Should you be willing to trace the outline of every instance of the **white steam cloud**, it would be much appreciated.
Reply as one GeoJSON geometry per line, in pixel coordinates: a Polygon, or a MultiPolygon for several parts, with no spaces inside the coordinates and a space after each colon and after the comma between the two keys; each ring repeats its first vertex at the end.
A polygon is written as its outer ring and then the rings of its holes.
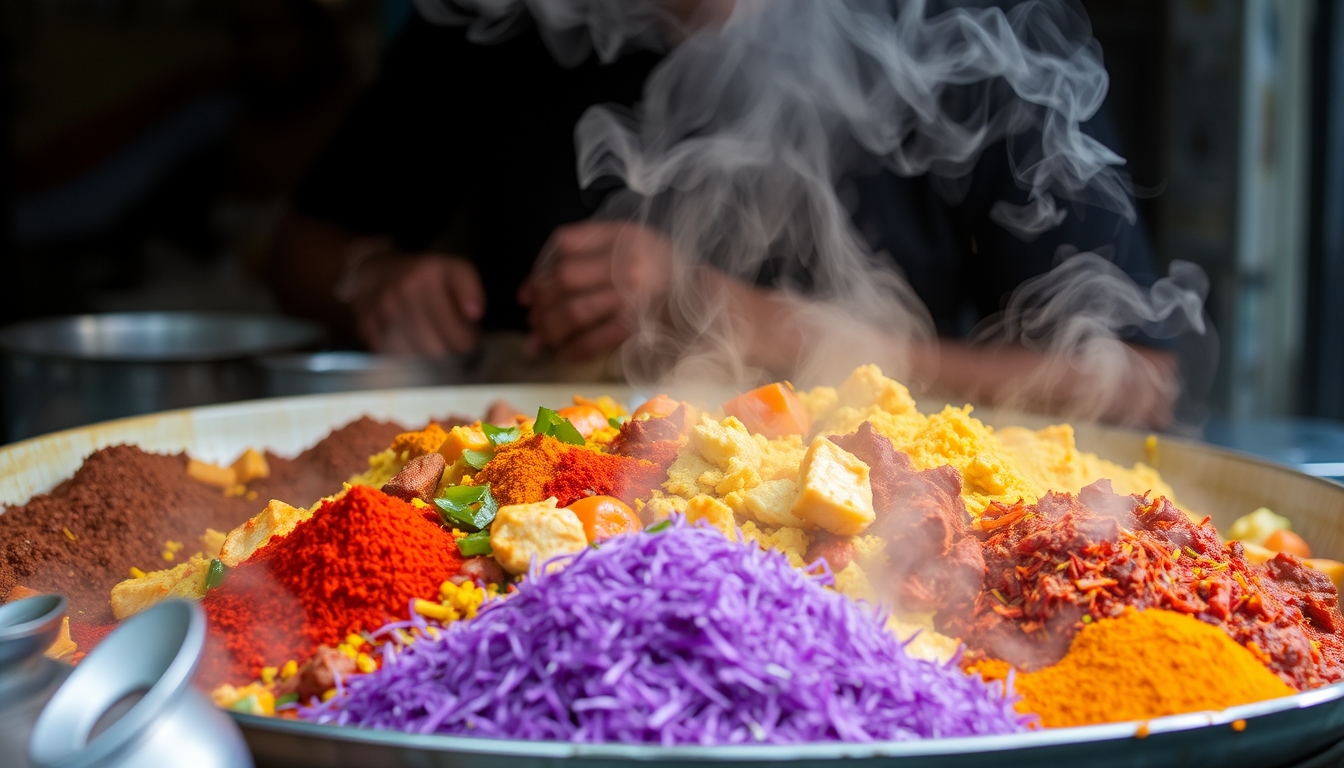
{"type": "MultiPolygon", "coordinates": [[[[928,313],[888,259],[871,253],[835,190],[844,175],[886,169],[903,176],[930,175],[950,202],[965,192],[969,173],[985,149],[1006,141],[1015,180],[1026,193],[1026,205],[998,202],[992,220],[1028,241],[1071,215],[1063,200],[1097,206],[1135,221],[1128,180],[1117,170],[1124,160],[1079,129],[1102,105],[1109,81],[1085,15],[1062,2],[1026,2],[1010,7],[937,7],[924,0],[741,0],[730,2],[623,0],[456,0],[451,4],[422,0],[419,7],[432,20],[469,24],[472,40],[500,39],[523,13],[531,13],[560,63],[573,64],[594,52],[607,62],[629,47],[669,48],[633,113],[608,107],[590,108],[576,128],[581,184],[621,183],[602,215],[639,221],[669,236],[679,257],[667,301],[641,308],[635,335],[622,351],[627,375],[638,382],[673,376],[743,386],[762,376],[752,351],[787,338],[799,339],[797,359],[767,374],[792,376],[800,384],[835,378],[856,363],[877,362],[895,376],[907,373],[907,344],[933,335],[928,313]],[[784,290],[776,302],[787,320],[771,328],[751,327],[732,291],[711,289],[701,278],[706,265],[746,283],[767,282],[784,290]]],[[[1128,329],[1161,336],[1201,327],[1202,288],[1188,264],[1146,291],[1098,256],[1075,256],[1018,292],[994,332],[1053,355],[1132,363],[1118,337],[1128,329]]]]}

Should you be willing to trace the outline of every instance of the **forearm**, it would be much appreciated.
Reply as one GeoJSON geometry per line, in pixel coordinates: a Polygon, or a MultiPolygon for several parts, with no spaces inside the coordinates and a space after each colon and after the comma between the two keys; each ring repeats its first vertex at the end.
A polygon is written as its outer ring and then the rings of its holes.
{"type": "Polygon", "coordinates": [[[1162,428],[1170,424],[1179,387],[1176,359],[1173,353],[1133,344],[1119,345],[1103,359],[1053,357],[1016,345],[989,348],[946,339],[913,346],[911,357],[915,378],[939,395],[987,405],[999,405],[1078,418],[1088,418],[1146,428],[1162,428]]]}

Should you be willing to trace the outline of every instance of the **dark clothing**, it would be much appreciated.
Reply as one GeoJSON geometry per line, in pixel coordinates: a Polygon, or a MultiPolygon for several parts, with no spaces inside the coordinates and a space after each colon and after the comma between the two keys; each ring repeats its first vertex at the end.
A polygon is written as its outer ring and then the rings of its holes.
{"type": "MultiPolygon", "coordinates": [[[[514,295],[554,227],[589,217],[595,200],[578,189],[574,127],[585,109],[598,103],[633,106],[660,55],[648,52],[631,53],[606,66],[593,57],[571,70],[556,63],[530,23],[506,41],[489,45],[470,44],[461,28],[434,26],[416,17],[388,50],[382,71],[296,194],[295,207],[300,213],[366,234],[391,235],[401,248],[412,251],[445,244],[436,240],[450,220],[467,224],[450,248],[475,262],[488,292],[484,328],[522,330],[526,315],[514,295]]],[[[1143,232],[1101,209],[1071,210],[1063,225],[1026,244],[988,218],[991,205],[1001,198],[1020,205],[1027,195],[1013,180],[1003,144],[988,148],[974,170],[970,192],[955,206],[944,201],[926,178],[902,178],[888,172],[850,177],[855,224],[874,250],[891,256],[930,310],[940,334],[958,336],[1001,307],[1014,287],[1054,266],[1057,248],[1064,243],[1086,250],[1113,244],[1113,261],[1142,284],[1152,283],[1153,259],[1143,232]]]]}
{"type": "Polygon", "coordinates": [[[300,213],[366,234],[391,235],[402,249],[413,251],[438,246],[449,222],[465,222],[465,231],[448,233],[454,253],[471,257],[481,274],[488,302],[483,327],[496,330],[523,330],[527,316],[514,295],[554,227],[587,218],[592,212],[577,183],[574,127],[587,106],[604,103],[634,104],[660,55],[646,52],[630,54],[612,65],[602,65],[594,56],[571,70],[556,63],[531,24],[507,41],[486,46],[469,43],[462,28],[434,26],[417,17],[411,20],[387,52],[379,76],[357,102],[347,120],[296,193],[294,207],[300,213]]]}

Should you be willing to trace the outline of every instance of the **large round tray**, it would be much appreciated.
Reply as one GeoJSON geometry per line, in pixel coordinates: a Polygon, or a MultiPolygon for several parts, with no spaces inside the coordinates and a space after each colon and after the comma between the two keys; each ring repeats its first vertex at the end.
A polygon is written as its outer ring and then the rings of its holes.
{"type": "MultiPolygon", "coordinates": [[[[1150,721],[982,738],[787,747],[659,747],[517,742],[380,732],[236,715],[259,766],[397,766],[686,765],[705,762],[787,762],[794,766],[829,765],[839,761],[910,766],[1068,765],[1111,766],[1185,765],[1264,766],[1338,764],[1332,747],[1344,739],[1344,683],[1293,696],[1219,712],[1184,715],[1150,721]],[[1235,731],[1231,724],[1244,719],[1246,728],[1235,731]]],[[[627,393],[622,388],[564,385],[509,385],[398,390],[266,400],[185,410],[111,422],[58,433],[0,448],[0,503],[17,504],[69,477],[88,453],[114,443],[134,443],[149,451],[185,451],[204,460],[227,461],[249,446],[293,455],[335,428],[363,414],[415,424],[446,413],[480,414],[492,400],[503,397],[525,410],[566,402],[574,394],[627,393]]],[[[1079,447],[1125,465],[1141,460],[1157,466],[1185,506],[1211,516],[1220,528],[1261,505],[1288,516],[1322,556],[1344,559],[1344,486],[1250,457],[1196,443],[1162,437],[1153,451],[1142,433],[1096,427],[1078,428],[1079,447]]],[[[994,413],[977,413],[994,424],[994,413]]]]}

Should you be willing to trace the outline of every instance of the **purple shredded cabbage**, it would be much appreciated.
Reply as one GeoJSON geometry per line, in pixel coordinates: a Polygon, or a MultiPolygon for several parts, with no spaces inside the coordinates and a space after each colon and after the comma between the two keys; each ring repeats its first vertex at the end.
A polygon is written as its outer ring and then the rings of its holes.
{"type": "Polygon", "coordinates": [[[987,683],[956,668],[906,656],[900,641],[884,627],[881,611],[824,588],[828,574],[810,576],[791,568],[784,556],[678,520],[667,531],[619,536],[573,557],[564,568],[548,573],[534,570],[511,598],[488,604],[475,619],[452,624],[435,640],[425,637],[391,655],[385,646],[384,667],[370,674],[352,677],[329,703],[299,709],[302,717],[319,722],[416,732],[517,739],[664,744],[720,744],[892,740],[1008,733],[1023,730],[1025,721],[999,683],[987,683]]]}

